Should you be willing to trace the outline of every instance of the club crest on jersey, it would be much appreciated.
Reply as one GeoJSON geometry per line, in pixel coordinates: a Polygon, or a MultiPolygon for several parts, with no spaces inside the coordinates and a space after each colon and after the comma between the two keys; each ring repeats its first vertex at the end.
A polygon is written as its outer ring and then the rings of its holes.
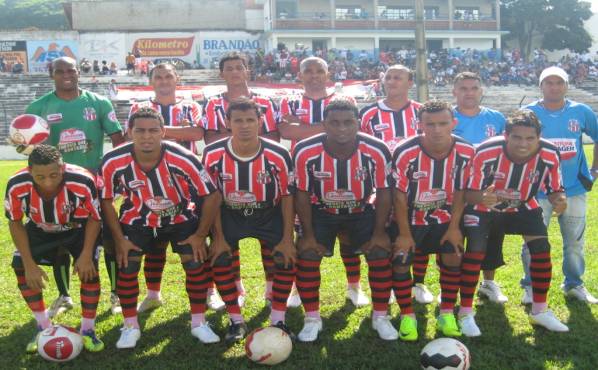
{"type": "Polygon", "coordinates": [[[568,122],[568,130],[574,133],[578,133],[580,130],[580,125],[578,120],[574,119],[570,119],[568,122]]]}
{"type": "Polygon", "coordinates": [[[62,210],[63,212],[69,214],[67,213],[71,213],[74,209],[74,205],[71,203],[65,203],[64,205],[63,203],[62,210]]]}
{"type": "Polygon", "coordinates": [[[256,176],[256,181],[260,184],[268,184],[272,182],[272,177],[269,172],[265,171],[259,171],[256,176]]]}
{"type": "Polygon", "coordinates": [[[203,169],[199,171],[199,173],[201,180],[205,183],[209,183],[211,182],[211,178],[209,174],[204,170],[206,169],[203,169]]]}
{"type": "Polygon", "coordinates": [[[528,179],[530,183],[536,183],[539,179],[540,173],[537,169],[536,171],[530,172],[528,175],[528,179]]]}
{"type": "Polygon", "coordinates": [[[135,190],[145,186],[145,182],[142,180],[133,180],[128,183],[128,187],[132,190],[135,190]]]}
{"type": "Polygon", "coordinates": [[[416,130],[417,128],[418,122],[416,118],[412,118],[409,123],[409,125],[411,129],[416,130]]]}
{"type": "Polygon", "coordinates": [[[97,117],[95,109],[91,107],[85,107],[83,111],[83,118],[88,121],[92,121],[96,120],[97,117]]]}
{"type": "Polygon", "coordinates": [[[485,127],[485,134],[486,138],[488,138],[493,137],[497,135],[497,132],[495,126],[491,124],[487,124],[485,127]]]}
{"type": "Polygon", "coordinates": [[[355,180],[360,181],[365,181],[368,177],[368,169],[365,167],[357,167],[355,171],[355,180]]]}

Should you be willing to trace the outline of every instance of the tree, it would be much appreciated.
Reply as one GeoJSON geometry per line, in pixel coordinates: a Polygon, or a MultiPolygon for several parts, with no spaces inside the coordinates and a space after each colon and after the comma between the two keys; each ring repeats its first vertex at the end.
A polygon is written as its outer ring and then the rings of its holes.
{"type": "Polygon", "coordinates": [[[64,13],[63,4],[66,0],[0,0],[0,28],[4,30],[9,30],[29,28],[33,27],[41,29],[68,29],[68,24],[64,13]]]}
{"type": "Polygon", "coordinates": [[[536,36],[541,40],[541,47],[550,50],[556,50],[569,49],[576,52],[586,52],[592,44],[592,38],[584,27],[584,21],[588,20],[592,15],[590,2],[575,0],[502,0],[501,5],[501,15],[502,27],[511,33],[505,39],[517,39],[523,58],[528,61],[532,50],[532,42],[536,36]]]}

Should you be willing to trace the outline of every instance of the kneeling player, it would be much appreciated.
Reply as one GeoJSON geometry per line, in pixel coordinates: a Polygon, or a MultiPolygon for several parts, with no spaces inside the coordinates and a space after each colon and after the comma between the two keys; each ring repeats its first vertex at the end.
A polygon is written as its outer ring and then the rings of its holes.
{"type": "Polygon", "coordinates": [[[412,278],[410,272],[413,254],[439,253],[441,297],[440,312],[437,322],[437,329],[447,336],[461,336],[453,311],[459,286],[461,260],[463,240],[460,224],[465,204],[463,188],[467,178],[471,159],[474,154],[473,146],[459,137],[452,135],[453,123],[453,114],[449,103],[435,101],[429,101],[421,106],[418,113],[422,134],[408,139],[397,146],[393,156],[393,162],[396,173],[395,218],[399,233],[394,243],[393,270],[393,283],[397,301],[401,309],[400,339],[407,341],[413,341],[418,339],[417,324],[413,310],[411,294],[412,278]]]}
{"type": "MultiPolygon", "coordinates": [[[[258,136],[262,118],[260,110],[256,103],[248,98],[239,98],[230,102],[226,113],[227,125],[231,130],[232,136],[210,144],[205,148],[203,157],[204,165],[223,195],[223,203],[221,209],[221,218],[215,221],[215,240],[224,241],[219,243],[214,242],[210,249],[216,281],[222,271],[232,271],[231,257],[233,250],[239,250],[239,240],[250,237],[259,239],[264,247],[269,249],[274,258],[274,264],[268,268],[274,277],[272,291],[271,323],[289,332],[285,324],[285,313],[294,278],[295,249],[293,239],[294,210],[292,197],[289,191],[289,185],[292,163],[288,150],[281,145],[258,136]]],[[[225,338],[230,341],[242,339],[245,333],[232,330],[225,338]]]]}
{"type": "Polygon", "coordinates": [[[128,134],[132,142],[119,147],[106,154],[101,169],[101,177],[104,183],[101,196],[103,211],[117,246],[117,258],[120,268],[117,283],[117,292],[119,296],[125,321],[120,338],[116,344],[116,348],[134,348],[141,334],[137,317],[137,301],[139,293],[138,275],[140,268],[141,256],[146,253],[156,254],[170,243],[174,251],[179,254],[186,274],[186,287],[191,307],[191,333],[205,343],[219,342],[219,338],[210,328],[205,319],[207,284],[204,262],[207,258],[205,239],[213,223],[214,216],[220,201],[220,196],[198,159],[188,150],[177,144],[162,140],[164,135],[164,121],[160,114],[149,108],[142,108],[129,117],[128,134]],[[121,185],[125,194],[119,217],[113,205],[114,191],[121,185]],[[191,201],[197,201],[203,196],[201,218],[199,222],[190,206],[191,201]]]}
{"type": "Polygon", "coordinates": [[[364,252],[369,268],[369,281],[372,294],[373,309],[372,324],[382,339],[394,340],[399,337],[387,314],[388,304],[391,288],[390,241],[385,229],[385,224],[389,216],[391,205],[390,153],[385,143],[366,134],[359,133],[358,111],[354,103],[346,100],[333,100],[324,110],[324,133],[299,142],[295,148],[294,159],[296,182],[296,210],[301,222],[302,232],[297,244],[298,254],[297,286],[306,312],[305,324],[298,336],[299,341],[311,342],[316,340],[323,327],[319,312],[320,265],[323,256],[331,256],[337,236],[349,245],[353,252],[364,252]],[[367,201],[375,190],[376,194],[375,210],[367,201]]]}
{"type": "Polygon", "coordinates": [[[530,250],[531,262],[530,268],[532,281],[533,299],[530,322],[556,332],[566,332],[569,328],[560,322],[547,307],[547,294],[551,280],[551,258],[546,226],[543,222],[542,211],[535,197],[539,190],[545,190],[556,214],[561,214],[566,208],[567,204],[562,185],[559,164],[560,160],[557,148],[548,141],[540,138],[541,125],[535,114],[527,109],[513,114],[507,121],[505,137],[497,137],[486,141],[479,146],[472,162],[472,169],[466,197],[467,203],[474,205],[465,211],[464,219],[465,233],[468,240],[466,252],[463,259],[461,282],[461,307],[459,313],[461,328],[464,335],[472,337],[482,335],[475,321],[472,306],[473,298],[479,277],[480,266],[486,252],[488,235],[492,225],[496,224],[507,234],[522,235],[530,250]]]}
{"type": "MultiPolygon", "coordinates": [[[[75,260],[75,268],[81,281],[81,299],[82,315],[80,331],[83,337],[84,348],[93,352],[101,351],[105,345],[95,335],[95,320],[100,291],[100,284],[97,271],[98,265],[96,246],[101,224],[98,206],[98,196],[94,176],[80,166],[64,164],[60,152],[54,147],[47,145],[38,145],[31,153],[28,159],[28,167],[20,171],[9,179],[6,190],[5,209],[11,235],[17,250],[14,255],[12,265],[16,275],[20,291],[33,313],[40,331],[51,325],[43,300],[42,291],[48,278],[45,273],[38,265],[52,265],[56,257],[63,253],[70,253],[75,260]],[[24,215],[29,219],[23,226],[22,219],[24,215]]],[[[37,335],[27,346],[27,352],[31,353],[37,351],[37,335]]]]}

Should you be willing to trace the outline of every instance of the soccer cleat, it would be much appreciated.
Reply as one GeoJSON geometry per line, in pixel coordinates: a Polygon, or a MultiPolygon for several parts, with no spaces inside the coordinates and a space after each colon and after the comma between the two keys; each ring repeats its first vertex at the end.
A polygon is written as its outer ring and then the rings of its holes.
{"type": "Polygon", "coordinates": [[[495,281],[491,280],[484,280],[480,285],[478,291],[478,295],[481,297],[486,297],[492,302],[502,304],[507,302],[508,298],[502,293],[501,288],[495,281]]]}
{"type": "Polygon", "coordinates": [[[41,327],[37,327],[37,331],[35,335],[32,340],[31,340],[27,343],[26,350],[27,353],[33,353],[37,352],[38,348],[38,341],[41,331],[42,333],[42,329],[41,327]]]}
{"type": "Polygon", "coordinates": [[[153,310],[163,305],[163,301],[162,301],[161,297],[155,298],[151,298],[146,296],[139,306],[137,310],[139,314],[140,313],[147,311],[153,310]]]}
{"type": "Polygon", "coordinates": [[[81,334],[83,340],[83,344],[85,349],[90,352],[101,352],[104,348],[104,344],[96,335],[95,331],[92,329],[84,331],[81,334]]]}
{"type": "Polygon", "coordinates": [[[355,286],[347,286],[347,296],[351,301],[354,306],[358,308],[369,305],[370,302],[369,299],[362,289],[360,285],[355,286]]]}
{"type": "Polygon", "coordinates": [[[598,303],[598,299],[593,296],[585,287],[581,285],[567,290],[566,291],[564,290],[565,294],[569,297],[575,298],[580,301],[592,304],[596,304],[598,303]]]}
{"type": "Polygon", "coordinates": [[[110,297],[111,311],[112,315],[116,315],[122,313],[122,309],[121,307],[119,298],[117,294],[113,292],[111,292],[110,297]]]}
{"type": "Polygon", "coordinates": [[[304,326],[297,336],[298,340],[302,342],[312,342],[318,339],[318,334],[323,330],[323,324],[321,318],[306,317],[304,320],[304,326]]]}
{"type": "Polygon", "coordinates": [[[206,322],[198,326],[191,329],[191,333],[194,337],[198,338],[201,343],[208,344],[217,343],[220,341],[220,337],[216,334],[213,331],[208,322],[206,322]]]}
{"type": "Polygon", "coordinates": [[[293,342],[295,342],[297,338],[296,336],[290,329],[286,324],[286,323],[282,321],[279,321],[274,325],[271,326],[276,327],[284,331],[290,338],[293,342]]]}
{"type": "Polygon", "coordinates": [[[48,310],[48,317],[53,318],[73,308],[73,302],[71,297],[69,296],[60,295],[57,299],[53,302],[48,310]]]}
{"type": "Polygon", "coordinates": [[[412,289],[412,295],[414,296],[416,301],[421,304],[428,304],[433,302],[434,301],[434,297],[427,287],[423,284],[419,283],[416,283],[412,289]]]}
{"type": "Polygon", "coordinates": [[[372,317],[372,327],[377,331],[380,338],[387,341],[394,340],[398,339],[399,335],[397,331],[393,326],[390,320],[390,316],[385,315],[383,316],[372,317]]]}
{"type": "Polygon", "coordinates": [[[468,337],[476,337],[481,336],[481,332],[475,321],[474,315],[475,314],[471,313],[460,317],[459,322],[461,329],[462,334],[468,337]]]}
{"type": "Polygon", "coordinates": [[[121,330],[121,334],[119,339],[116,344],[116,349],[125,349],[134,348],[141,335],[141,329],[130,326],[124,326],[121,330]]]}
{"type": "Polygon", "coordinates": [[[441,331],[444,336],[453,337],[460,337],[462,334],[459,328],[454,314],[450,313],[445,313],[438,316],[436,326],[437,330],[441,331]]]}
{"type": "Polygon", "coordinates": [[[287,300],[287,307],[293,308],[300,307],[302,303],[301,299],[295,286],[294,284],[293,287],[289,296],[287,300]]]}
{"type": "Polygon", "coordinates": [[[399,338],[404,341],[416,341],[418,338],[417,324],[417,320],[410,316],[406,315],[401,318],[400,325],[399,334],[399,338]]]}
{"type": "Polygon", "coordinates": [[[556,318],[551,310],[547,310],[537,314],[530,314],[530,321],[532,325],[537,325],[542,326],[550,331],[557,332],[568,332],[569,328],[556,318]]]}
{"type": "Polygon", "coordinates": [[[394,294],[394,291],[391,291],[391,294],[389,300],[389,305],[391,305],[395,303],[396,303],[396,298],[394,294]]]}
{"type": "Polygon", "coordinates": [[[236,342],[242,340],[246,336],[247,332],[247,327],[244,322],[236,323],[231,321],[226,333],[225,338],[226,342],[231,343],[236,342]]]}
{"type": "Polygon", "coordinates": [[[530,286],[524,286],[523,288],[524,290],[523,295],[521,301],[521,303],[525,305],[530,304],[533,302],[533,294],[532,287],[530,286]]]}
{"type": "Polygon", "coordinates": [[[208,292],[207,300],[207,304],[209,308],[215,311],[220,311],[224,309],[225,308],[225,304],[221,297],[216,289],[209,289],[208,292]]]}

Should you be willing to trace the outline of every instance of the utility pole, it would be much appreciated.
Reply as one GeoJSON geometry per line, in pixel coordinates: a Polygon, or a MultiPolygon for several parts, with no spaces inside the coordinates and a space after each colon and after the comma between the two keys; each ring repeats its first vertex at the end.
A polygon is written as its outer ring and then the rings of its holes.
{"type": "Polygon", "coordinates": [[[425,30],[424,17],[424,0],[415,0],[415,21],[416,25],[415,34],[416,56],[416,75],[417,97],[418,101],[423,102],[428,100],[428,82],[427,77],[428,75],[425,30]]]}

